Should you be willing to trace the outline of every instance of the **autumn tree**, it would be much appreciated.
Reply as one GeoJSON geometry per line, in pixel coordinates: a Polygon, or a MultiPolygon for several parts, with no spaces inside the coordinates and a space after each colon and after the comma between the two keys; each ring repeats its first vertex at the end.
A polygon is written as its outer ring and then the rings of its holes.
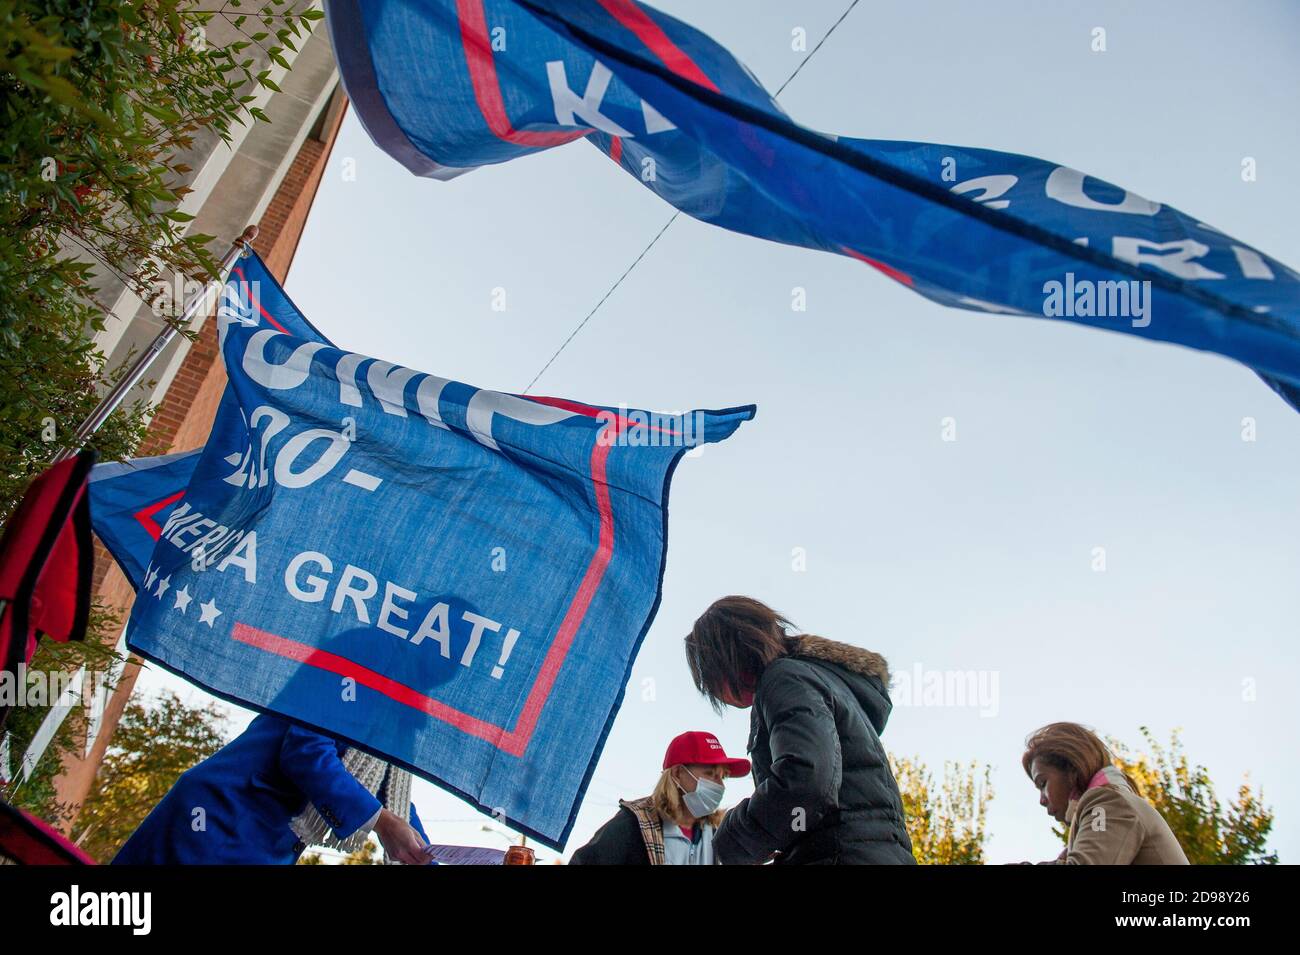
{"type": "Polygon", "coordinates": [[[987,808],[993,797],[989,766],[980,767],[974,762],[967,764],[945,763],[942,782],[937,785],[929,769],[919,759],[891,756],[890,761],[901,794],[908,832],[917,862],[921,864],[946,865],[976,865],[984,863],[984,845],[987,837],[986,824],[987,808]]]}
{"type": "Polygon", "coordinates": [[[1219,799],[1206,767],[1191,764],[1183,750],[1179,732],[1174,730],[1168,748],[1157,742],[1147,727],[1140,727],[1147,751],[1136,754],[1114,739],[1106,739],[1116,763],[1135,782],[1139,794],[1153,804],[1169,825],[1192,864],[1278,864],[1278,853],[1268,851],[1266,843],[1273,824],[1273,812],[1263,802],[1262,792],[1256,791],[1244,780],[1238,787],[1235,799],[1225,804],[1219,799]]]}
{"type": "Polygon", "coordinates": [[[93,857],[104,863],[110,860],[149,813],[159,803],[183,772],[217,752],[224,744],[225,714],[213,703],[191,708],[174,693],[166,691],[153,700],[132,700],[128,704],[96,777],[96,784],[79,813],[74,839],[93,857]]]}

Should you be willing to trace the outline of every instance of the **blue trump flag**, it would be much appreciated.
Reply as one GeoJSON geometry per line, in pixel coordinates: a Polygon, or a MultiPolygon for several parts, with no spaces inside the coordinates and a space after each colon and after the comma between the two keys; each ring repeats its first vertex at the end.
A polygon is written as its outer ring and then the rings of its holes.
{"type": "MultiPolygon", "coordinates": [[[[202,452],[202,448],[172,454],[99,464],[92,468],[88,486],[92,528],[122,569],[130,584],[138,591],[152,553],[168,517],[183,498],[202,452]]],[[[329,342],[292,304],[256,254],[248,249],[233,267],[231,277],[257,305],[256,322],[310,341],[329,342]]]]}
{"type": "Polygon", "coordinates": [[[585,137],[674,207],[694,217],[740,233],[856,258],[933,301],[974,310],[1064,320],[1215,352],[1237,359],[1255,370],[1294,407],[1300,400],[1300,274],[1198,219],[1063,165],[1013,153],[938,144],[846,138],[811,130],[790,120],[746,68],[708,36],[635,0],[327,0],[326,11],[342,76],[358,115],[376,143],[418,175],[442,179],[585,137]]]}
{"type": "Polygon", "coordinates": [[[133,588],[138,591],[153,551],[168,517],[183,497],[201,455],[201,450],[96,465],[91,471],[88,487],[92,528],[119,565],[133,588]]]}
{"type": "Polygon", "coordinates": [[[230,383],[185,493],[164,519],[127,630],[129,648],[227,699],[319,729],[407,767],[557,849],[563,845],[621,699],[632,662],[658,605],[665,555],[669,481],[679,458],[696,446],[726,439],[755,407],[668,415],[492,392],[353,353],[291,333],[292,305],[264,274],[258,284],[232,279],[217,313],[219,341],[230,383]]]}

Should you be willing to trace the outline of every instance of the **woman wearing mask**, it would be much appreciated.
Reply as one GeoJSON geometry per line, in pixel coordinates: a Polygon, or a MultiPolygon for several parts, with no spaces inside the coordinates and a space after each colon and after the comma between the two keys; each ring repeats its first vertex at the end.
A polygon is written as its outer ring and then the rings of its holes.
{"type": "Polygon", "coordinates": [[[746,775],[750,769],[749,760],[729,758],[713,733],[689,732],[679,735],[668,746],[659,780],[651,796],[629,801],[621,799],[619,813],[594,834],[592,840],[572,854],[570,865],[715,865],[713,839],[724,812],[720,809],[726,778],[746,775]]]}
{"type": "Polygon", "coordinates": [[[790,622],[758,600],[734,595],[715,602],[696,622],[685,646],[694,684],[716,706],[752,707],[749,752],[754,764],[755,793],[726,814],[714,844],[721,864],[755,864],[772,859],[781,864],[914,864],[901,798],[880,738],[891,709],[886,661],[866,649],[810,635],[790,635],[790,622]]]}
{"type": "Polygon", "coordinates": [[[1021,764],[1041,795],[1039,802],[1054,819],[1069,826],[1067,847],[1052,864],[1084,865],[1097,864],[1121,865],[1188,864],[1187,858],[1168,824],[1153,806],[1137,794],[1131,780],[1115,765],[1108,748],[1092,731],[1077,723],[1059,722],[1042,727],[1028,737],[1021,764]]]}

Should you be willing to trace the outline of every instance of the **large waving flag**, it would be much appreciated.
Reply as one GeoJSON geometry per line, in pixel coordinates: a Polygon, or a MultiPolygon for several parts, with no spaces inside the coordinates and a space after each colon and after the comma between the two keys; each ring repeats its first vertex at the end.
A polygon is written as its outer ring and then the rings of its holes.
{"type": "Polygon", "coordinates": [[[807,129],[790,120],[744,66],[708,36],[635,0],[327,0],[326,11],[344,82],[359,116],[375,142],[416,174],[442,179],[585,137],[666,201],[698,219],[753,236],[851,256],[936,302],[969,309],[1065,320],[1224,354],[1253,368],[1292,405],[1300,407],[1300,274],[1194,217],[1063,165],[1017,154],[938,144],[844,138],[807,129]]]}
{"type": "Polygon", "coordinates": [[[334,348],[320,339],[293,334],[299,315],[267,275],[255,284],[237,275],[226,285],[216,320],[230,385],[184,494],[170,506],[147,564],[127,633],[129,648],[227,699],[320,729],[405,766],[555,848],[561,848],[622,697],[632,662],[657,608],[666,549],[667,497],[674,466],[693,447],[727,438],[755,408],[667,415],[496,393],[334,348]]]}

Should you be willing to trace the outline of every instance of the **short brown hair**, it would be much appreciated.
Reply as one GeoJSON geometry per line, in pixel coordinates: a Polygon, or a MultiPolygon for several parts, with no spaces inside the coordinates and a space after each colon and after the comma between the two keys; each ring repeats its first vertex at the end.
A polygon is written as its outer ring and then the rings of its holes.
{"type": "Polygon", "coordinates": [[[1080,724],[1069,722],[1055,722],[1042,727],[1029,735],[1026,740],[1022,764],[1026,774],[1032,776],[1030,766],[1036,759],[1068,774],[1075,789],[1081,793],[1093,778],[1103,767],[1113,764],[1113,757],[1106,745],[1092,730],[1080,724]]]}
{"type": "Polygon", "coordinates": [[[786,631],[794,626],[787,618],[756,599],[733,595],[716,600],[695,623],[685,642],[686,655],[695,686],[709,701],[715,710],[722,711],[723,694],[752,688],[768,665],[791,651],[792,639],[786,631]]]}

